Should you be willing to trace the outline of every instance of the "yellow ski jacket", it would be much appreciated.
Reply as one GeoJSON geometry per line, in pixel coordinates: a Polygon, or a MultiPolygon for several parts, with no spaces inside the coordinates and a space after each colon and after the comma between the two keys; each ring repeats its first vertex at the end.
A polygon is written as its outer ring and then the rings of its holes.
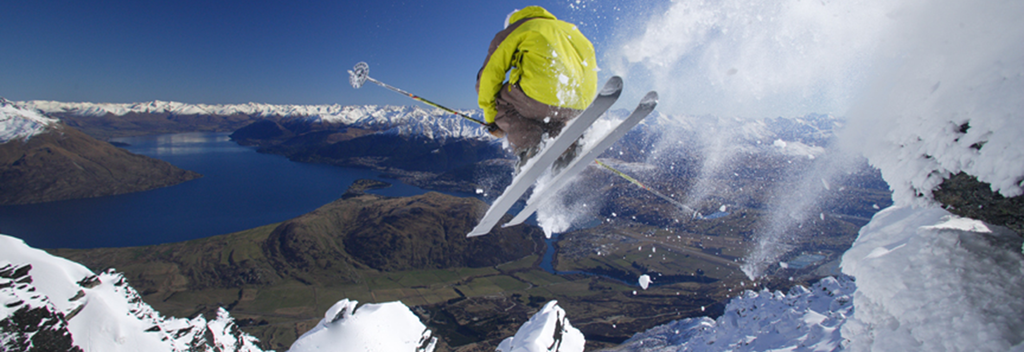
{"type": "Polygon", "coordinates": [[[488,55],[478,75],[477,88],[479,106],[483,109],[485,122],[493,123],[496,115],[495,98],[503,85],[507,73],[510,85],[518,84],[526,95],[544,104],[581,110],[590,104],[597,92],[597,65],[593,45],[573,24],[558,20],[550,12],[538,6],[529,6],[512,14],[509,19],[510,26],[496,35],[490,46],[488,55]]]}

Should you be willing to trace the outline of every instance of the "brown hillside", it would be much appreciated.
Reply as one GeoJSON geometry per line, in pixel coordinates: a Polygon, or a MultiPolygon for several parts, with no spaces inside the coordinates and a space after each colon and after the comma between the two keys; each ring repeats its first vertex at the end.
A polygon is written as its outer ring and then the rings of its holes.
{"type": "Polygon", "coordinates": [[[263,249],[269,260],[279,268],[290,268],[290,276],[302,277],[309,274],[314,281],[329,282],[343,278],[353,280],[352,268],[370,268],[383,271],[491,266],[542,251],[543,245],[539,230],[523,227],[500,230],[485,238],[466,238],[465,234],[469,232],[487,205],[473,198],[459,198],[431,192],[423,195],[406,198],[389,198],[367,195],[336,201],[310,213],[282,224],[275,229],[263,245],[263,249]]]}
{"type": "Polygon", "coordinates": [[[140,155],[133,154],[108,143],[97,140],[73,128],[62,124],[50,128],[47,132],[25,140],[13,140],[0,145],[0,205],[40,203],[61,200],[107,196],[141,191],[168,186],[201,177],[198,173],[178,168],[166,162],[140,155]]]}

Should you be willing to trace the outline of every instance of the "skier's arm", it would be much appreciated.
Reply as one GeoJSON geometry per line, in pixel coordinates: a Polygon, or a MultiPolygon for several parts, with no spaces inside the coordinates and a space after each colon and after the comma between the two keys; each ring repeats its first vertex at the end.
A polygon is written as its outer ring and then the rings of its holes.
{"type": "MultiPolygon", "coordinates": [[[[485,123],[493,123],[497,112],[495,105],[496,96],[500,90],[504,82],[505,77],[512,65],[513,56],[518,46],[517,40],[511,37],[506,37],[496,45],[492,42],[492,50],[483,66],[478,74],[477,86],[478,100],[479,107],[483,110],[485,123]]],[[[500,38],[495,38],[496,42],[500,38]]]]}

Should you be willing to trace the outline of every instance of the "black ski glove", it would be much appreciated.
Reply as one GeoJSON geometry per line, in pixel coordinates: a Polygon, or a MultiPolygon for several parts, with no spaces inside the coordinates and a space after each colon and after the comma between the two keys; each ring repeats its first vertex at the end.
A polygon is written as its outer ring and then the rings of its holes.
{"type": "Polygon", "coordinates": [[[506,133],[499,127],[494,123],[488,123],[490,124],[486,124],[487,129],[489,133],[499,139],[505,137],[506,133]]]}

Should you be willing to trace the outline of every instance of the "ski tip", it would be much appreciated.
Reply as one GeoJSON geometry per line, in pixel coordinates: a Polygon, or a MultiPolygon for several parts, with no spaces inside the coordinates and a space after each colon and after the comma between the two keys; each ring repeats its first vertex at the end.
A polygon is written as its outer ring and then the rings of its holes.
{"type": "Polygon", "coordinates": [[[612,76],[606,83],[599,94],[604,95],[611,95],[621,91],[623,86],[623,82],[621,77],[617,76],[612,76]]]}
{"type": "Polygon", "coordinates": [[[658,103],[659,97],[656,91],[650,91],[643,97],[640,103],[642,105],[655,105],[658,103]]]}

